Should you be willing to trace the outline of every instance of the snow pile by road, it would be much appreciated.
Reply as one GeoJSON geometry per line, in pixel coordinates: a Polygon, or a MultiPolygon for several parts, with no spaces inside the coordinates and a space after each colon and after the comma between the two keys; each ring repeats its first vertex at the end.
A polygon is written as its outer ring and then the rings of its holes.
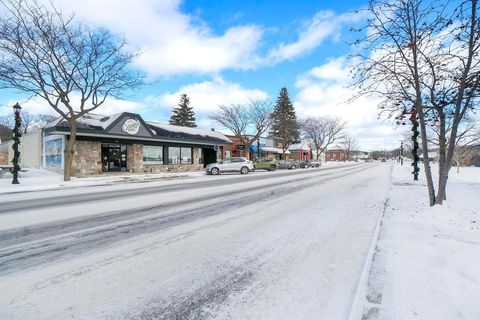
{"type": "Polygon", "coordinates": [[[461,168],[459,173],[452,169],[447,190],[448,201],[442,206],[429,207],[426,187],[422,176],[419,182],[413,182],[410,174],[411,166],[396,166],[393,172],[393,183],[380,232],[380,236],[369,279],[363,319],[480,319],[480,305],[478,301],[480,286],[480,168],[461,168]]]}
{"type": "Polygon", "coordinates": [[[12,176],[9,172],[0,178],[0,193],[23,192],[77,187],[105,185],[127,182],[140,182],[169,179],[201,176],[205,175],[204,171],[186,172],[180,172],[176,173],[170,172],[146,174],[136,174],[120,172],[82,178],[72,177],[70,182],[63,182],[63,175],[51,172],[45,169],[25,168],[19,174],[20,185],[11,185],[12,176]]]}
{"type": "MultiPolygon", "coordinates": [[[[23,168],[19,175],[20,185],[11,185],[12,177],[11,173],[5,173],[3,177],[0,177],[0,194],[4,193],[6,194],[11,193],[50,190],[58,190],[72,188],[98,186],[104,186],[128,183],[160,182],[164,183],[170,180],[175,180],[181,178],[197,178],[205,175],[205,171],[177,172],[145,173],[146,174],[135,173],[119,172],[105,173],[100,175],[84,177],[72,177],[70,182],[63,181],[63,175],[43,169],[31,168],[23,168]]],[[[350,162],[327,162],[322,166],[347,166],[360,163],[350,162]]],[[[254,175],[265,174],[277,174],[285,170],[278,170],[276,173],[272,172],[255,172],[254,175]]],[[[209,180],[213,177],[205,177],[209,180]]],[[[215,179],[222,179],[220,176],[215,179]]]]}

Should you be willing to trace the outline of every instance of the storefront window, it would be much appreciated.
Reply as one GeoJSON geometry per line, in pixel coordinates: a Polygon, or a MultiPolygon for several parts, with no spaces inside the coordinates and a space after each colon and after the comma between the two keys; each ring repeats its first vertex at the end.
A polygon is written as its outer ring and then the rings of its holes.
{"type": "Polygon", "coordinates": [[[152,146],[144,145],[143,148],[143,160],[144,164],[148,165],[151,164],[163,164],[163,146],[152,146]]]}
{"type": "Polygon", "coordinates": [[[171,164],[180,164],[180,158],[181,160],[180,153],[180,147],[169,147],[168,150],[168,163],[171,164]]]}
{"type": "Polygon", "coordinates": [[[192,148],[186,148],[182,147],[181,150],[181,164],[191,164],[192,162],[192,148]]]}
{"type": "Polygon", "coordinates": [[[48,168],[52,168],[60,170],[61,168],[63,152],[63,141],[62,137],[57,139],[45,141],[45,166],[48,168]]]}
{"type": "Polygon", "coordinates": [[[171,164],[191,164],[192,162],[192,148],[178,147],[169,147],[168,150],[168,163],[171,164]]]}

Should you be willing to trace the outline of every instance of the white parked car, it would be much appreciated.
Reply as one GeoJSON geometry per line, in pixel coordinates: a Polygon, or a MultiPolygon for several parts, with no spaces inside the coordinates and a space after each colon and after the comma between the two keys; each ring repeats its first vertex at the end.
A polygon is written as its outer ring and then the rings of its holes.
{"type": "Polygon", "coordinates": [[[242,157],[233,157],[231,158],[227,158],[223,160],[216,162],[217,163],[208,164],[205,169],[207,174],[217,175],[224,172],[239,172],[242,174],[247,174],[251,171],[254,171],[254,167],[252,161],[246,159],[242,157]]]}

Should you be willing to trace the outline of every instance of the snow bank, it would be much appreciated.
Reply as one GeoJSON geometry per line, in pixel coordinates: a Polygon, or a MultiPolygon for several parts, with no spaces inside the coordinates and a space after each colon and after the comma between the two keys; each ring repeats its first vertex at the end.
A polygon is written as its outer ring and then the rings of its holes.
{"type": "Polygon", "coordinates": [[[91,186],[106,185],[129,182],[141,182],[201,176],[205,175],[204,171],[182,172],[175,173],[169,172],[149,174],[115,173],[103,174],[99,176],[91,176],[83,178],[72,177],[70,182],[63,182],[63,175],[43,169],[29,168],[24,168],[19,174],[19,185],[11,185],[12,176],[9,172],[0,178],[0,194],[5,193],[35,191],[57,189],[91,186]]]}
{"type": "Polygon", "coordinates": [[[393,172],[393,182],[370,275],[363,319],[480,319],[480,305],[477,300],[480,289],[480,194],[480,168],[461,168],[459,174],[452,170],[447,191],[448,201],[442,206],[429,207],[426,187],[422,175],[419,182],[413,182],[410,174],[411,166],[396,166],[393,172]]]}

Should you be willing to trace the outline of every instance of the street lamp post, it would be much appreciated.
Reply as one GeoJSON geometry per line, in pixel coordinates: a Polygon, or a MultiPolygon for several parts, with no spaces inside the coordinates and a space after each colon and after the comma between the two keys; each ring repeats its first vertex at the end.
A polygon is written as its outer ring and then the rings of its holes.
{"type": "Polygon", "coordinates": [[[257,159],[260,159],[260,138],[257,138],[257,159]]]}
{"type": "Polygon", "coordinates": [[[19,162],[20,152],[19,153],[20,138],[22,134],[20,128],[21,124],[21,120],[20,113],[21,109],[20,105],[17,103],[13,106],[15,119],[15,124],[13,132],[13,142],[14,140],[13,147],[14,153],[12,162],[13,166],[12,172],[13,176],[12,184],[19,184],[18,177],[18,173],[20,170],[19,162]]]}

